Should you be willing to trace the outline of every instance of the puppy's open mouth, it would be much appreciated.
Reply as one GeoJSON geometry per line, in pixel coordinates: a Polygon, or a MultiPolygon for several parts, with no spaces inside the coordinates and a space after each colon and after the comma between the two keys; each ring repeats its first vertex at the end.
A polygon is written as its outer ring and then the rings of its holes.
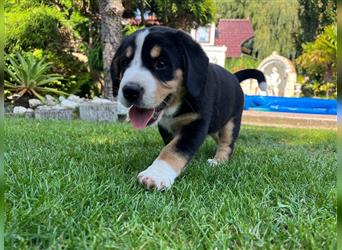
{"type": "Polygon", "coordinates": [[[137,129],[143,129],[147,126],[155,122],[158,118],[162,110],[168,105],[168,101],[170,100],[171,96],[172,95],[168,95],[157,107],[150,109],[141,108],[139,107],[134,105],[129,109],[129,113],[128,113],[132,126],[137,129]]]}

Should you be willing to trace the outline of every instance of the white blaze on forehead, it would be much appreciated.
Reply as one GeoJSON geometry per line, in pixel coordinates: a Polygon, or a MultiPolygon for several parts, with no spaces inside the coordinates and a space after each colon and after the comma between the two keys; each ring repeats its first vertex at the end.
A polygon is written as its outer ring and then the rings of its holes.
{"type": "Polygon", "coordinates": [[[133,66],[142,66],[142,53],[141,55],[143,45],[146,37],[150,31],[146,30],[141,32],[137,35],[135,42],[136,46],[136,49],[132,63],[133,66]]]}
{"type": "Polygon", "coordinates": [[[118,95],[118,99],[124,106],[128,107],[129,105],[126,100],[123,96],[122,89],[125,85],[131,82],[138,84],[144,89],[144,93],[141,102],[138,106],[145,108],[154,108],[157,104],[155,98],[155,92],[158,83],[150,71],[143,65],[142,58],[142,50],[144,43],[145,39],[149,33],[148,29],[143,31],[139,32],[135,40],[135,44],[136,46],[134,56],[132,61],[129,66],[124,73],[123,77],[121,81],[118,95]]]}

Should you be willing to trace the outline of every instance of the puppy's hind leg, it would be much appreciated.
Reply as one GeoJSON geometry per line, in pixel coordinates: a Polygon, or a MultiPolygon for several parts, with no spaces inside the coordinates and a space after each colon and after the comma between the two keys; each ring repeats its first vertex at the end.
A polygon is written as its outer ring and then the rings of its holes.
{"type": "Polygon", "coordinates": [[[214,158],[208,160],[209,164],[214,165],[227,161],[232,153],[234,148],[235,141],[238,136],[240,128],[241,116],[238,116],[240,117],[230,119],[225,125],[222,129],[220,129],[217,135],[217,149],[214,158]]]}

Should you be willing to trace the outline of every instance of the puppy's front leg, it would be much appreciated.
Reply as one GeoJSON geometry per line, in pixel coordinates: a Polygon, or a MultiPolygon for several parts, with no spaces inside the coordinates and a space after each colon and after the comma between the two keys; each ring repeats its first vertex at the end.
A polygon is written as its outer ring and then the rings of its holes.
{"type": "Polygon", "coordinates": [[[145,170],[138,174],[138,181],[147,188],[156,188],[159,190],[170,188],[177,176],[179,176],[182,171],[205,139],[207,135],[208,126],[206,122],[198,120],[181,128],[178,134],[172,139],[170,143],[165,146],[155,161],[145,170]]]}

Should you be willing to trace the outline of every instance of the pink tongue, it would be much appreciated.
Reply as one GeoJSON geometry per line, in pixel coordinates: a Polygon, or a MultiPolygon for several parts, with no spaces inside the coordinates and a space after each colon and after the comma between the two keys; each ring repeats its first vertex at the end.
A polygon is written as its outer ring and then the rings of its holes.
{"type": "Polygon", "coordinates": [[[129,117],[133,127],[137,129],[143,129],[145,128],[152,117],[154,113],[154,109],[147,109],[139,108],[133,105],[129,110],[129,117]]]}

